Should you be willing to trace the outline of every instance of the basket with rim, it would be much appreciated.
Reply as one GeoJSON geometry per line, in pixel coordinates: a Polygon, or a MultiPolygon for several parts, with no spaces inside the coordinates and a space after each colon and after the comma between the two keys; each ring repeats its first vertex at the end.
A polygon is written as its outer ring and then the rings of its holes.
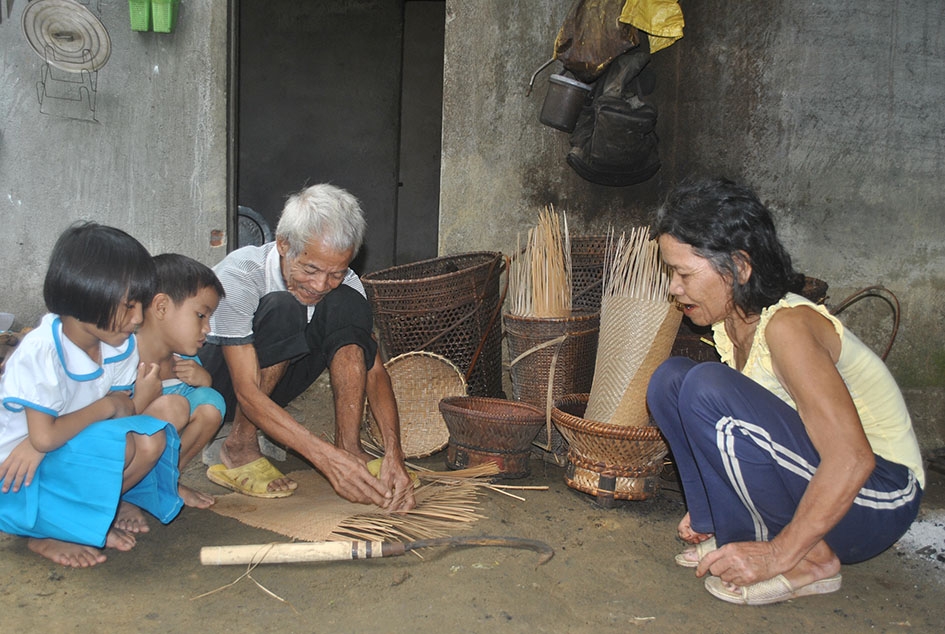
{"type": "Polygon", "coordinates": [[[589,394],[571,394],[558,399],[552,412],[553,421],[569,444],[568,463],[565,474],[565,481],[570,487],[595,496],[600,506],[612,506],[615,500],[644,500],[655,494],[659,487],[659,476],[668,447],[656,426],[631,426],[607,424],[583,418],[589,394]]]}
{"type": "Polygon", "coordinates": [[[389,357],[420,350],[436,353],[452,361],[464,374],[470,394],[486,396],[502,395],[501,356],[501,322],[498,318],[504,296],[500,296],[499,280],[505,268],[505,258],[500,252],[471,252],[449,256],[445,256],[387,268],[361,277],[374,314],[375,324],[384,351],[389,357]]]}
{"type": "Polygon", "coordinates": [[[515,478],[527,476],[530,472],[528,464],[531,444],[538,431],[545,423],[545,415],[540,409],[526,403],[489,397],[446,397],[439,402],[439,409],[449,429],[449,440],[446,463],[449,469],[461,469],[491,462],[498,466],[497,478],[515,478]]]}

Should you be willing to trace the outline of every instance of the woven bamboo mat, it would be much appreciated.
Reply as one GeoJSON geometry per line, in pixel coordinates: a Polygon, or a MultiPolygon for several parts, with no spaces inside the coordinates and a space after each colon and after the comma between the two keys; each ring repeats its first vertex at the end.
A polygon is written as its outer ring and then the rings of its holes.
{"type": "Polygon", "coordinates": [[[482,518],[477,512],[477,492],[475,487],[451,484],[430,483],[415,490],[416,508],[405,513],[391,514],[376,507],[349,502],[336,494],[327,480],[314,470],[299,470],[286,474],[298,483],[298,488],[292,496],[275,499],[255,498],[236,493],[219,496],[211,509],[220,515],[233,518],[247,525],[272,531],[298,540],[311,541],[359,538],[410,540],[448,535],[451,529],[482,518]]]}

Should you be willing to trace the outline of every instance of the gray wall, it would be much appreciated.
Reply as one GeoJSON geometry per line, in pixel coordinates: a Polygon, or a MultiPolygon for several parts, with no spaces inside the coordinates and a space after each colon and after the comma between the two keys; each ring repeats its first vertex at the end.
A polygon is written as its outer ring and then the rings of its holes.
{"type": "MultiPolygon", "coordinates": [[[[774,0],[681,2],[687,23],[684,39],[652,56],[659,86],[651,99],[659,107],[662,171],[648,183],[624,188],[607,188],[584,182],[564,163],[568,136],[537,122],[548,74],[542,73],[530,98],[524,94],[531,73],[550,57],[555,36],[571,2],[508,3],[502,0],[451,0],[447,3],[440,253],[479,249],[512,250],[516,234],[535,223],[537,210],[547,202],[568,210],[573,233],[597,232],[612,224],[618,231],[644,222],[669,185],[693,173],[720,174],[751,183],[776,213],[782,235],[800,270],[830,283],[829,305],[861,287],[879,283],[891,289],[902,302],[901,326],[888,363],[903,388],[924,448],[937,447],[945,441],[945,331],[940,313],[945,293],[945,188],[945,24],[939,0],[784,3],[774,0]]],[[[883,349],[892,327],[891,310],[879,300],[863,300],[842,314],[845,320],[875,348],[883,349]]]]}
{"type": "MultiPolygon", "coordinates": [[[[59,232],[74,220],[88,219],[120,227],[138,238],[153,253],[175,250],[212,264],[223,255],[225,246],[211,247],[211,230],[226,230],[226,145],[227,9],[225,1],[192,0],[182,3],[175,30],[170,35],[130,30],[128,3],[122,0],[93,0],[91,7],[107,30],[111,44],[111,56],[97,74],[94,114],[84,103],[46,97],[41,108],[36,92],[44,62],[28,44],[21,29],[21,16],[28,2],[17,0],[10,15],[4,13],[0,31],[0,263],[0,311],[16,313],[18,327],[29,326],[44,312],[41,290],[48,255],[59,232]]],[[[69,75],[61,72],[48,84],[50,94],[68,98],[77,92],[61,92],[66,86],[56,80],[69,75]]]]}

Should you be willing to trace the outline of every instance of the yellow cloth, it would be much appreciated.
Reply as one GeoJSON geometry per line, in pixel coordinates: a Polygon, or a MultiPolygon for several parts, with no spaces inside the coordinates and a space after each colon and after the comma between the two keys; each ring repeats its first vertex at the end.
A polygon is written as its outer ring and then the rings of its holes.
{"type": "Polygon", "coordinates": [[[648,35],[651,54],[669,46],[679,39],[683,37],[684,20],[682,10],[679,6],[677,0],[627,0],[618,21],[634,26],[648,35]]]}
{"type": "MultiPolygon", "coordinates": [[[[770,352],[765,336],[765,330],[772,316],[780,309],[798,306],[810,306],[830,320],[841,339],[841,353],[837,364],[837,368],[851,394],[865,433],[874,453],[888,460],[908,467],[921,485],[925,487],[925,475],[919,448],[907,408],[897,384],[883,361],[823,306],[815,304],[796,294],[789,293],[776,304],[763,310],[749,355],[742,373],[754,380],[796,409],[795,403],[776,377],[772,367],[770,352]]],[[[723,362],[734,368],[734,347],[724,328],[723,323],[713,325],[715,344],[723,362]]]]}

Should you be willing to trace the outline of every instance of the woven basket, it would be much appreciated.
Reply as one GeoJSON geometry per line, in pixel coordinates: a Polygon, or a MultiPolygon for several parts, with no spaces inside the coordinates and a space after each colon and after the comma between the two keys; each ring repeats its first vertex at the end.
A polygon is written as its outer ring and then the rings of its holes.
{"type": "Polygon", "coordinates": [[[534,405],[545,412],[546,425],[539,431],[534,444],[563,458],[567,452],[567,443],[551,422],[550,413],[555,399],[568,394],[589,392],[593,379],[599,330],[599,312],[574,311],[569,318],[542,318],[524,317],[508,314],[504,314],[504,329],[508,347],[513,399],[534,405]]]}
{"type": "Polygon", "coordinates": [[[499,252],[473,252],[459,255],[441,257],[393,267],[365,275],[361,279],[371,304],[382,347],[388,357],[421,350],[436,353],[452,361],[464,373],[471,395],[496,396],[502,395],[501,354],[501,322],[498,317],[502,301],[499,290],[499,279],[506,263],[499,252]]]}
{"type": "MultiPolygon", "coordinates": [[[[464,396],[466,392],[466,385],[463,375],[454,364],[442,356],[427,352],[411,352],[396,357],[384,364],[390,376],[399,412],[402,449],[406,458],[411,459],[425,457],[444,449],[449,441],[449,431],[437,410],[437,405],[443,397],[464,396]]],[[[377,423],[368,405],[365,410],[362,428],[376,445],[383,447],[383,440],[377,423]]]]}
{"type": "Polygon", "coordinates": [[[541,410],[525,403],[488,397],[449,397],[440,401],[439,408],[449,430],[449,442],[447,452],[447,466],[451,469],[460,469],[490,462],[495,463],[499,470],[497,477],[508,478],[524,477],[530,473],[528,462],[531,444],[538,431],[545,423],[545,415],[541,410]]]}
{"type": "Polygon", "coordinates": [[[584,310],[591,312],[599,312],[601,308],[602,283],[608,243],[608,237],[603,235],[575,236],[570,237],[571,247],[572,304],[573,311],[584,310]]]}
{"type": "Polygon", "coordinates": [[[558,400],[552,414],[553,420],[569,444],[568,464],[565,474],[565,481],[569,487],[595,496],[599,504],[606,506],[612,505],[614,500],[644,500],[655,494],[659,488],[659,475],[669,449],[656,426],[637,427],[606,424],[582,418],[587,404],[588,394],[571,394],[558,400]]]}

